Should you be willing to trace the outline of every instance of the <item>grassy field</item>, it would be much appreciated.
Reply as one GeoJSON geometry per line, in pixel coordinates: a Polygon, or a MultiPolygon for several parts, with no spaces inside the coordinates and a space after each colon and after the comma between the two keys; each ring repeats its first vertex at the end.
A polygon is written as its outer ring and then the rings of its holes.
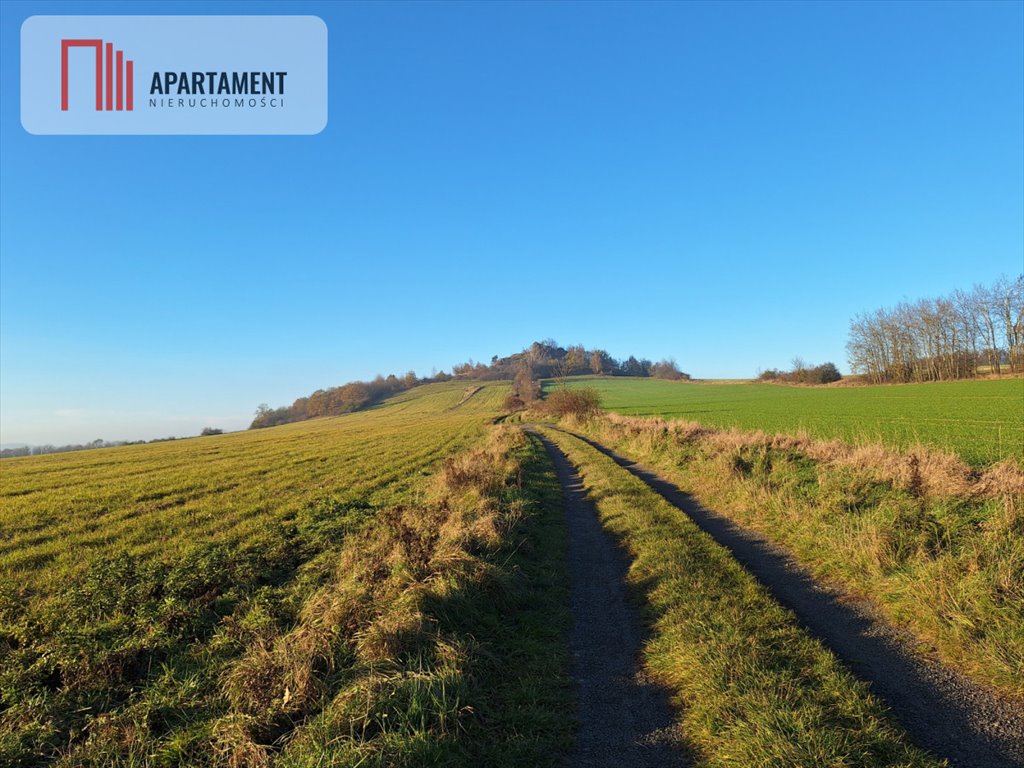
{"type": "Polygon", "coordinates": [[[445,455],[466,447],[483,435],[485,422],[499,412],[505,387],[489,386],[458,408],[464,386],[432,385],[401,396],[387,407],[344,417],[288,425],[269,431],[255,431],[179,441],[4,460],[0,490],[0,575],[38,593],[64,583],[69,576],[83,572],[94,555],[114,551],[140,557],[175,554],[198,543],[218,542],[237,547],[258,538],[271,527],[301,523],[300,514],[319,505],[344,504],[373,508],[410,501],[418,484],[445,455]]]}
{"type": "Polygon", "coordinates": [[[544,765],[554,760],[569,734],[563,678],[565,609],[562,531],[553,475],[541,448],[514,430],[490,427],[508,387],[488,384],[463,402],[464,384],[421,386],[372,411],[233,435],[4,461],[0,490],[0,764],[16,766],[313,765],[544,765]]]}
{"type": "Polygon", "coordinates": [[[902,447],[924,444],[956,452],[975,467],[1012,456],[1024,465],[1024,379],[1011,379],[836,388],[813,388],[751,383],[692,384],[645,378],[575,377],[569,385],[595,387],[601,394],[604,408],[625,415],[661,416],[773,433],[794,433],[803,429],[814,437],[837,438],[853,442],[877,442],[902,447]]]}

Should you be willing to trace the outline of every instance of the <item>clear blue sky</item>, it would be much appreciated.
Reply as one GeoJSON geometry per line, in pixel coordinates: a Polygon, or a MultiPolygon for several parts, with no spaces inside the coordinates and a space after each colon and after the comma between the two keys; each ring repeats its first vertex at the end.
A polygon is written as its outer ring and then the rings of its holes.
{"type": "Polygon", "coordinates": [[[35,443],[195,434],[204,425],[241,429],[261,401],[280,406],[319,387],[411,368],[421,373],[517,350],[538,337],[607,348],[613,355],[672,356],[695,377],[742,377],[801,357],[846,366],[844,347],[852,314],[987,281],[1024,268],[1024,3],[566,3],[562,4],[90,3],[3,3],[0,45],[2,160],[0,164],[0,441],[35,443]],[[27,135],[19,125],[19,26],[35,13],[313,13],[329,28],[330,98],[328,128],[314,137],[52,137],[27,135]]]}

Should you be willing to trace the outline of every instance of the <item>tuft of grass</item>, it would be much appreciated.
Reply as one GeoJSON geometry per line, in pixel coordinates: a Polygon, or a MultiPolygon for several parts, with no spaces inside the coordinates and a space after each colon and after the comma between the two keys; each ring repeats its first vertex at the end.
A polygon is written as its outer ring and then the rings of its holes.
{"type": "Polygon", "coordinates": [[[882,704],[785,610],[725,550],[642,482],[587,444],[563,432],[546,429],[546,435],[564,451],[579,470],[604,527],[616,537],[632,558],[628,579],[640,599],[653,633],[644,651],[644,662],[654,676],[671,691],[681,720],[680,732],[700,765],[764,768],[779,766],[901,766],[905,768],[943,765],[909,743],[903,731],[890,721],[882,704]]]}

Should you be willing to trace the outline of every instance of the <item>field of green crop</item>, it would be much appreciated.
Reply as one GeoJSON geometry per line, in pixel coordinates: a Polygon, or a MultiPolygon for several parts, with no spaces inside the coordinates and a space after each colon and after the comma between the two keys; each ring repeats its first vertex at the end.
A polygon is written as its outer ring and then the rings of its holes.
{"type": "Polygon", "coordinates": [[[571,379],[569,386],[592,386],[600,392],[605,409],[627,415],[648,415],[786,434],[804,430],[815,437],[838,438],[855,443],[878,442],[901,447],[923,444],[954,451],[976,467],[1011,456],[1024,464],[1024,379],[943,382],[924,384],[827,388],[796,387],[753,383],[687,383],[641,378],[580,377],[571,379]]]}

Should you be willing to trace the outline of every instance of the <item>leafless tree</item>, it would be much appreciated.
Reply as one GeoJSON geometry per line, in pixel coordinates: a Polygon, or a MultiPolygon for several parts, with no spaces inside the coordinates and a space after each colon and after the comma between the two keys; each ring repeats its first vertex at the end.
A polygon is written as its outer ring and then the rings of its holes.
{"type": "Polygon", "coordinates": [[[970,292],[958,291],[947,297],[920,300],[914,304],[902,303],[891,309],[881,309],[869,314],[858,315],[852,320],[847,347],[851,369],[866,376],[873,382],[892,381],[924,381],[962,378],[976,375],[979,365],[987,364],[992,372],[1001,373],[1005,362],[1011,372],[1024,371],[1024,275],[1011,280],[1003,278],[990,287],[976,285],[970,292]]]}

